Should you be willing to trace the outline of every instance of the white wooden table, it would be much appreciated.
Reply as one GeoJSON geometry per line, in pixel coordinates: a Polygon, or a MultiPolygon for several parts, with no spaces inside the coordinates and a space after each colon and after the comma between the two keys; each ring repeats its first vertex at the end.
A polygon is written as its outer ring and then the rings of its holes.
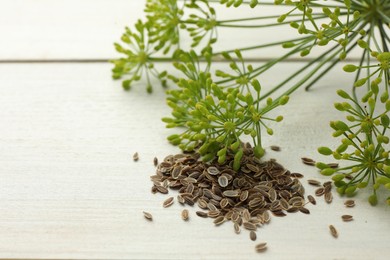
{"type": "MultiPolygon", "coordinates": [[[[72,0],[51,1],[47,0],[0,0],[0,258],[7,259],[257,259],[386,259],[390,252],[390,236],[389,207],[382,204],[372,208],[366,200],[369,191],[362,192],[355,198],[357,206],[348,210],[343,206],[344,199],[335,194],[334,202],[328,206],[321,198],[315,206],[309,206],[311,215],[296,213],[283,218],[272,218],[271,223],[259,229],[257,242],[250,241],[248,232],[235,235],[231,222],[216,228],[210,219],[195,217],[195,208],[190,208],[190,221],[185,222],[179,217],[182,207],[177,204],[163,210],[162,203],[166,196],[151,194],[149,176],[154,173],[153,159],[156,155],[161,160],[164,156],[180,151],[166,142],[166,136],[176,130],[166,129],[160,118],[169,114],[162,89],[156,87],[153,95],[147,95],[141,83],[130,92],[123,92],[119,82],[112,81],[110,74],[111,65],[102,61],[116,56],[111,44],[118,39],[124,26],[132,24],[142,12],[144,1],[72,0]],[[262,254],[255,253],[254,244],[262,241],[268,242],[268,250],[262,254]],[[327,227],[332,223],[340,232],[339,239],[332,238],[327,227]],[[352,214],[355,220],[349,223],[341,222],[341,214],[352,214]],[[145,210],[153,214],[154,222],[147,222],[141,213],[145,210]],[[135,152],[139,152],[140,160],[134,163],[131,156],[135,152]]],[[[310,92],[299,91],[292,96],[291,103],[279,110],[286,118],[275,130],[274,136],[264,138],[265,146],[280,145],[282,152],[269,152],[266,158],[274,158],[291,171],[303,173],[307,194],[313,194],[314,188],[307,185],[306,180],[312,178],[325,181],[326,177],[320,176],[315,168],[301,164],[300,157],[307,156],[316,159],[324,159],[315,152],[317,147],[326,144],[336,144],[327,123],[338,116],[331,107],[336,98],[335,90],[351,82],[338,67],[310,92]]],[[[280,64],[278,75],[269,75],[260,79],[264,87],[271,84],[277,76],[286,75],[296,63],[280,64]]]]}

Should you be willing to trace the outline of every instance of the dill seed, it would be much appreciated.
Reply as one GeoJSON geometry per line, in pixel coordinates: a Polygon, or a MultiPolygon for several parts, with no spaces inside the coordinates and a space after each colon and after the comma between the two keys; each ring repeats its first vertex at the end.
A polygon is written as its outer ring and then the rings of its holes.
{"type": "Polygon", "coordinates": [[[329,225],[329,227],[331,234],[334,238],[337,238],[338,237],[338,233],[336,229],[333,225],[329,225]]]}
{"type": "Polygon", "coordinates": [[[325,200],[328,204],[332,202],[333,198],[333,196],[331,192],[325,193],[325,197],[324,195],[325,200]]]}
{"type": "Polygon", "coordinates": [[[279,146],[273,145],[269,147],[271,148],[270,149],[274,151],[281,151],[281,148],[279,146]]]}
{"type": "Polygon", "coordinates": [[[315,192],[316,197],[317,196],[320,196],[324,195],[325,191],[326,190],[322,187],[318,188],[315,192]]]}
{"type": "Polygon", "coordinates": [[[220,172],[216,167],[212,166],[208,168],[207,171],[210,175],[218,175],[220,172]]]}
{"type": "Polygon", "coordinates": [[[253,242],[254,241],[257,239],[257,236],[255,232],[254,231],[250,231],[250,238],[253,242]]]}
{"type": "Polygon", "coordinates": [[[320,186],[321,184],[322,183],[316,180],[310,179],[308,180],[308,184],[309,184],[313,186],[320,186]]]}
{"type": "Polygon", "coordinates": [[[348,222],[353,220],[353,216],[351,215],[342,215],[342,217],[341,217],[344,222],[348,222]]]}
{"type": "Polygon", "coordinates": [[[185,209],[181,212],[181,216],[184,221],[187,221],[189,218],[189,211],[186,209],[185,209]]]}
{"type": "Polygon", "coordinates": [[[315,166],[315,162],[316,163],[313,159],[305,157],[302,157],[301,159],[304,164],[307,165],[311,166],[315,166]]]}
{"type": "Polygon", "coordinates": [[[196,211],[196,215],[203,218],[207,218],[208,217],[207,213],[206,213],[202,211],[196,211]]]}
{"type": "Polygon", "coordinates": [[[216,220],[213,221],[216,226],[218,226],[225,222],[226,220],[224,216],[220,216],[214,219],[216,220]]]}
{"type": "Polygon", "coordinates": [[[316,201],[314,197],[312,195],[308,195],[307,198],[310,203],[314,205],[316,205],[316,201]]]}
{"type": "Polygon", "coordinates": [[[157,157],[154,157],[153,164],[154,162],[154,166],[157,166],[158,165],[158,161],[157,157]]]}
{"type": "Polygon", "coordinates": [[[234,223],[234,229],[236,234],[239,234],[240,232],[240,227],[238,223],[234,223]]]}
{"type": "Polygon", "coordinates": [[[143,211],[143,214],[146,219],[150,221],[154,220],[153,219],[152,215],[150,213],[143,211]]]}
{"type": "Polygon", "coordinates": [[[333,169],[338,168],[339,164],[337,163],[330,163],[326,164],[331,168],[335,168],[333,169]]]}
{"type": "Polygon", "coordinates": [[[261,243],[260,243],[255,246],[256,251],[259,252],[264,252],[267,248],[267,243],[265,242],[261,243]]]}
{"type": "Polygon", "coordinates": [[[355,205],[355,201],[353,200],[346,200],[344,203],[345,206],[348,207],[354,207],[355,205]]]}
{"type": "Polygon", "coordinates": [[[243,225],[245,229],[255,231],[257,228],[258,227],[254,224],[249,222],[245,222],[244,224],[243,222],[243,225]]]}
{"type": "Polygon", "coordinates": [[[221,187],[225,187],[228,186],[228,180],[226,176],[223,175],[218,178],[218,182],[221,187]]]}
{"type": "Polygon", "coordinates": [[[172,205],[174,201],[174,197],[170,197],[163,202],[163,207],[166,208],[172,205]]]}
{"type": "Polygon", "coordinates": [[[139,159],[138,151],[137,153],[136,151],[133,155],[133,159],[134,161],[138,161],[139,159]]]}
{"type": "Polygon", "coordinates": [[[300,173],[291,173],[291,175],[289,176],[296,178],[303,178],[304,176],[300,173]]]}
{"type": "Polygon", "coordinates": [[[306,208],[302,207],[298,209],[300,210],[299,211],[305,214],[310,214],[310,211],[306,208]]]}

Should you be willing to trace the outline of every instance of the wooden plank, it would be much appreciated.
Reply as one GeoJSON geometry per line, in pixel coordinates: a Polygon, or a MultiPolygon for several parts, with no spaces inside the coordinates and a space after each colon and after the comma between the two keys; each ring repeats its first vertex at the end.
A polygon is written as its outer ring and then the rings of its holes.
{"type": "MultiPolygon", "coordinates": [[[[181,207],[176,202],[171,208],[163,209],[162,202],[167,196],[151,195],[149,176],[154,173],[153,159],[156,155],[161,160],[164,156],[179,151],[166,142],[165,137],[177,130],[165,129],[160,118],[169,114],[162,89],[157,88],[153,95],[146,94],[142,84],[129,92],[122,91],[119,82],[111,81],[108,64],[0,64],[0,212],[0,258],[125,259],[257,259],[261,256],[253,250],[255,243],[249,240],[249,233],[234,234],[231,222],[216,228],[210,219],[202,219],[195,216],[195,208],[190,208],[190,222],[183,222],[180,218],[181,207]],[[141,216],[144,210],[153,213],[154,221],[149,223],[141,216]],[[135,152],[139,152],[140,160],[134,163],[131,156],[135,152]]],[[[267,241],[269,246],[263,256],[269,259],[381,259],[388,254],[389,207],[382,204],[372,208],[366,200],[369,191],[363,191],[355,199],[358,206],[347,210],[342,203],[344,199],[336,195],[331,206],[320,200],[317,206],[308,205],[311,215],[291,214],[284,218],[273,218],[270,224],[259,229],[257,241],[267,241]],[[328,224],[333,224],[340,234],[336,241],[329,233],[328,224]],[[349,223],[341,222],[341,214],[352,214],[355,220],[349,223]]],[[[328,75],[310,92],[299,91],[292,96],[290,104],[278,111],[286,117],[275,130],[274,136],[264,138],[264,145],[268,147],[274,144],[283,147],[280,153],[268,151],[267,158],[274,158],[292,171],[304,173],[307,179],[312,178],[324,181],[329,178],[319,175],[315,168],[301,164],[300,157],[309,156],[316,160],[323,158],[315,152],[317,146],[337,143],[330,137],[329,120],[339,116],[332,107],[336,89],[351,82],[340,69],[328,75]]],[[[264,88],[288,73],[295,64],[279,65],[278,72],[261,78],[264,88]]],[[[303,180],[308,195],[315,191],[303,180]]]]}

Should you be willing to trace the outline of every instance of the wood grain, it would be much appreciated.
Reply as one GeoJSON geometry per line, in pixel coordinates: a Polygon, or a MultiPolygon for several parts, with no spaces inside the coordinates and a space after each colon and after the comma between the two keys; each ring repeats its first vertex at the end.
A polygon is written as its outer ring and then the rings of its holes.
{"type": "MultiPolygon", "coordinates": [[[[194,208],[188,207],[191,216],[188,222],[181,221],[181,208],[176,201],[172,207],[163,209],[162,202],[168,197],[151,194],[149,176],[154,173],[153,159],[156,155],[161,161],[164,156],[179,151],[166,142],[165,137],[176,130],[166,129],[160,118],[169,114],[162,89],[156,88],[154,95],[147,94],[141,83],[130,92],[123,92],[119,83],[111,80],[108,64],[0,64],[0,258],[55,259],[256,259],[260,257],[268,259],[381,259],[388,254],[389,208],[382,204],[372,208],[366,201],[367,192],[362,192],[356,199],[356,207],[349,209],[344,207],[342,198],[336,196],[330,205],[319,199],[316,206],[308,205],[311,215],[291,214],[284,218],[274,218],[258,232],[258,240],[267,242],[268,250],[261,255],[255,252],[255,243],[249,239],[249,234],[235,235],[232,223],[225,223],[216,229],[211,220],[196,217],[194,208]],[[331,237],[328,230],[330,223],[341,233],[336,241],[331,237]],[[339,217],[343,214],[352,214],[355,220],[345,224],[339,217]],[[152,223],[144,219],[142,211],[152,212],[154,219],[152,223]],[[138,151],[141,160],[134,163],[131,156],[138,151]]],[[[334,142],[327,122],[337,116],[332,109],[336,89],[349,82],[339,70],[329,75],[310,92],[300,91],[292,96],[291,103],[278,111],[286,117],[275,130],[274,136],[264,138],[265,146],[280,145],[282,152],[268,151],[267,158],[275,158],[290,170],[303,173],[309,179],[328,180],[318,174],[317,169],[302,164],[300,158],[305,155],[316,160],[324,159],[315,152],[318,146],[334,142]]],[[[265,89],[275,80],[275,75],[281,77],[287,74],[295,64],[288,63],[280,66],[277,74],[271,74],[262,78],[262,84],[265,89]]],[[[314,189],[303,180],[308,194],[314,194],[314,189]]]]}

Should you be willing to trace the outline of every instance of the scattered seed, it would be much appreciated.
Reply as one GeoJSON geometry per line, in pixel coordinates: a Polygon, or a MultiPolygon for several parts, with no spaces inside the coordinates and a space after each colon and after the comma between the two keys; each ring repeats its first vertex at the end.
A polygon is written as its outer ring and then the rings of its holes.
{"type": "Polygon", "coordinates": [[[273,145],[269,147],[271,148],[270,149],[274,151],[281,151],[281,148],[279,146],[273,145]]]}
{"type": "Polygon", "coordinates": [[[329,225],[329,227],[331,234],[334,238],[337,238],[338,237],[338,233],[336,229],[333,225],[329,225]]]}
{"type": "Polygon", "coordinates": [[[257,239],[257,236],[255,232],[254,231],[250,231],[250,238],[253,242],[254,241],[257,239]]]}
{"type": "Polygon", "coordinates": [[[215,217],[214,223],[217,227],[218,226],[225,222],[226,220],[224,216],[220,216],[216,218],[215,217]]]}
{"type": "Polygon", "coordinates": [[[162,186],[156,186],[157,191],[163,194],[168,194],[168,189],[166,187],[162,186]]]}
{"type": "Polygon", "coordinates": [[[218,178],[218,182],[221,187],[225,187],[228,186],[228,181],[229,181],[226,176],[223,175],[218,178]]]}
{"type": "Polygon", "coordinates": [[[351,215],[342,215],[342,217],[341,217],[343,221],[348,222],[353,220],[353,216],[351,215]]]}
{"type": "Polygon", "coordinates": [[[202,211],[196,211],[196,215],[200,216],[198,217],[207,218],[208,217],[207,213],[206,213],[202,211]]]}
{"type": "Polygon", "coordinates": [[[328,204],[332,202],[333,198],[333,196],[331,192],[325,193],[325,197],[324,195],[325,200],[328,204]]]}
{"type": "Polygon", "coordinates": [[[156,157],[155,156],[153,162],[155,167],[156,166],[158,165],[158,158],[156,157]]]}
{"type": "Polygon", "coordinates": [[[328,166],[331,168],[335,168],[333,169],[338,168],[339,164],[337,163],[328,163],[328,166]]]}
{"type": "Polygon", "coordinates": [[[308,180],[308,184],[315,186],[320,186],[321,184],[322,183],[316,180],[310,179],[308,180]]]}
{"type": "Polygon", "coordinates": [[[311,166],[315,166],[315,164],[316,162],[312,159],[306,157],[302,157],[301,159],[304,164],[307,165],[311,166]]]}
{"type": "Polygon", "coordinates": [[[240,227],[238,223],[234,223],[234,229],[236,234],[239,234],[240,232],[240,227]]]}
{"type": "Polygon", "coordinates": [[[298,209],[300,210],[299,211],[305,214],[310,214],[310,213],[309,209],[305,208],[306,207],[302,207],[298,209]]]}
{"type": "Polygon", "coordinates": [[[174,197],[170,197],[163,202],[163,207],[166,208],[172,205],[174,201],[174,197]]]}
{"type": "Polygon", "coordinates": [[[255,246],[256,251],[259,252],[264,252],[267,248],[267,243],[265,242],[261,243],[260,243],[255,246]]]}
{"type": "Polygon", "coordinates": [[[153,219],[152,215],[150,213],[143,211],[143,214],[146,219],[150,221],[154,220],[153,219]]]}
{"type": "Polygon", "coordinates": [[[243,225],[245,229],[255,231],[257,228],[258,227],[254,224],[249,222],[245,222],[244,224],[243,222],[243,225]]]}
{"type": "Polygon", "coordinates": [[[310,203],[314,205],[316,205],[316,201],[314,197],[312,195],[308,195],[307,198],[310,203]]]}
{"type": "Polygon", "coordinates": [[[187,221],[189,218],[189,211],[186,209],[185,209],[181,212],[181,216],[184,221],[187,221]]]}
{"type": "Polygon", "coordinates": [[[316,189],[315,194],[317,196],[321,196],[325,193],[325,189],[323,187],[319,187],[321,188],[316,189]]]}
{"type": "Polygon", "coordinates": [[[355,201],[353,200],[346,200],[344,203],[345,206],[348,207],[354,207],[355,205],[355,201]]]}
{"type": "Polygon", "coordinates": [[[139,159],[138,151],[137,153],[136,151],[133,155],[133,159],[134,161],[138,161],[139,159]]]}

